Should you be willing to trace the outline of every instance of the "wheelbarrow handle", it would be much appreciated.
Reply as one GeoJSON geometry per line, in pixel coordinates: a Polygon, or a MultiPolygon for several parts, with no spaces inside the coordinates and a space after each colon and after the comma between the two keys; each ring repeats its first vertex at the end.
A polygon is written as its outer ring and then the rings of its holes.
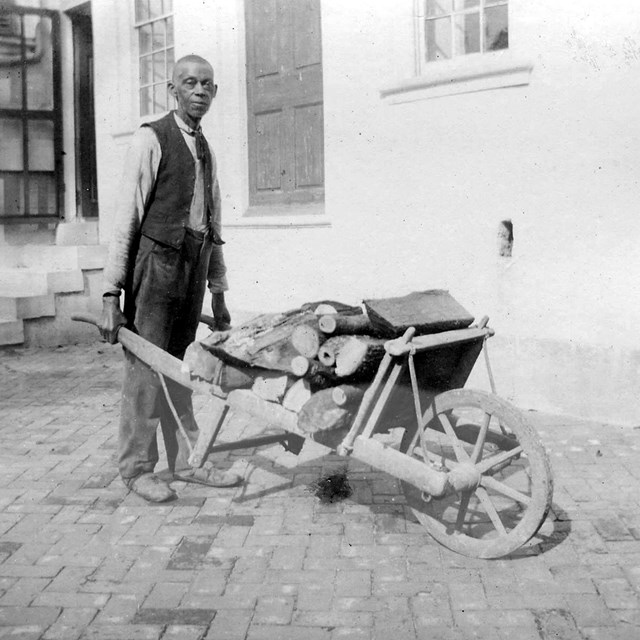
{"type": "Polygon", "coordinates": [[[77,313],[79,314],[74,314],[70,317],[74,321],[82,322],[94,325],[94,326],[98,327],[99,321],[97,317],[91,314],[77,313]]]}
{"type": "MultiPolygon", "coordinates": [[[[122,325],[118,330],[117,340],[122,346],[141,360],[157,373],[162,375],[192,390],[217,395],[219,390],[213,385],[191,378],[190,373],[183,366],[183,362],[122,325]]],[[[94,315],[81,313],[72,315],[73,320],[92,324],[98,326],[98,320],[94,315]]]]}

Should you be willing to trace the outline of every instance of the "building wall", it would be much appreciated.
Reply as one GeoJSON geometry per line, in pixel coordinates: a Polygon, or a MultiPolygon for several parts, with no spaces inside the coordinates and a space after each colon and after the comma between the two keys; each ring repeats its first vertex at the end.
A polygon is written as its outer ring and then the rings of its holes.
{"type": "MultiPolygon", "coordinates": [[[[176,54],[199,53],[213,61],[220,90],[212,110],[202,123],[218,154],[224,207],[226,250],[231,286],[228,300],[233,309],[256,311],[282,309],[311,299],[332,298],[354,303],[364,298],[403,294],[417,289],[446,288],[476,316],[489,315],[497,333],[492,351],[499,392],[523,406],[638,424],[640,418],[634,398],[640,385],[640,347],[634,330],[640,302],[639,284],[631,275],[638,271],[640,234],[637,154],[640,124],[634,110],[640,82],[640,10],[633,0],[619,0],[607,6],[593,0],[568,2],[510,0],[510,54],[533,64],[528,85],[445,96],[397,103],[381,96],[381,90],[413,76],[415,63],[414,0],[374,0],[365,4],[326,0],[322,1],[326,189],[325,214],[315,217],[247,218],[246,99],[244,69],[244,12],[242,0],[182,0],[175,4],[176,54]],[[513,220],[515,239],[512,259],[498,256],[497,227],[503,219],[513,220]]],[[[116,0],[102,0],[92,4],[95,35],[101,239],[106,242],[112,227],[122,158],[136,123],[136,59],[131,17],[116,0]]],[[[479,371],[478,384],[487,385],[479,371]]]]}

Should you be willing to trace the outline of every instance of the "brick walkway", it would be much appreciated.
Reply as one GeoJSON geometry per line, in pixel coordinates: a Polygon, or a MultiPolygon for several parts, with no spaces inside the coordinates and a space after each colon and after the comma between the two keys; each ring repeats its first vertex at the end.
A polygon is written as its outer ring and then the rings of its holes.
{"type": "MultiPolygon", "coordinates": [[[[528,551],[508,560],[484,561],[463,558],[439,546],[406,514],[398,481],[350,460],[355,495],[347,501],[324,506],[308,489],[323,471],[344,467],[345,461],[308,442],[298,458],[278,446],[235,452],[221,462],[242,471],[248,480],[242,488],[221,491],[177,482],[178,501],[155,507],[128,493],[116,475],[114,457],[121,367],[119,348],[97,345],[46,350],[0,352],[0,439],[0,638],[63,640],[232,640],[489,639],[636,640],[640,635],[640,430],[531,414],[550,452],[556,480],[554,516],[528,551]]],[[[240,433],[261,427],[234,419],[222,439],[236,439],[240,433]]]]}

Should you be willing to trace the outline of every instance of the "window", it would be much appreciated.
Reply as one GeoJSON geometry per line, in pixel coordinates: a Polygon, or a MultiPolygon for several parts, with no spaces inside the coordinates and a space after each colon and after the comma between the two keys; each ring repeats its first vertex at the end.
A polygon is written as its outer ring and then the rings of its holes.
{"type": "Polygon", "coordinates": [[[174,51],[173,4],[172,0],[135,0],[135,26],[138,36],[140,99],[140,116],[164,112],[169,109],[169,96],[167,86],[174,62],[174,51]]]}
{"type": "Polygon", "coordinates": [[[42,9],[5,6],[0,11],[0,220],[41,216],[57,216],[60,211],[61,175],[61,128],[59,50],[59,20],[56,12],[42,9]]]}
{"type": "Polygon", "coordinates": [[[393,104],[466,93],[529,85],[533,64],[522,52],[517,52],[517,43],[509,43],[509,0],[415,0],[413,9],[415,53],[413,73],[390,83],[379,91],[382,98],[393,104]]]}
{"type": "Polygon", "coordinates": [[[423,25],[424,60],[428,62],[450,59],[458,56],[475,53],[483,53],[508,48],[508,0],[426,0],[423,25]]]}

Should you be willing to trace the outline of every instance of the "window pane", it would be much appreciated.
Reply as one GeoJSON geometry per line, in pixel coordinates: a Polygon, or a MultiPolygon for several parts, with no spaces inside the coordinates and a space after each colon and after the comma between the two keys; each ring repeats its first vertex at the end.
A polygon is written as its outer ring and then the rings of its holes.
{"type": "Polygon", "coordinates": [[[149,0],[149,11],[150,19],[155,19],[162,15],[162,11],[163,9],[162,4],[162,0],[149,0]]]}
{"type": "Polygon", "coordinates": [[[54,155],[54,131],[53,122],[44,120],[45,121],[31,121],[28,125],[28,148],[29,170],[34,171],[54,171],[55,166],[54,155]]]}
{"type": "Polygon", "coordinates": [[[148,0],[135,0],[135,18],[136,22],[141,22],[145,21],[149,19],[148,0]]]}
{"type": "Polygon", "coordinates": [[[152,83],[152,56],[144,56],[140,58],[140,85],[147,85],[152,83]]]}
{"type": "Polygon", "coordinates": [[[152,34],[152,29],[151,25],[146,25],[138,29],[139,35],[139,51],[140,55],[151,52],[152,34]]]}
{"type": "Polygon", "coordinates": [[[173,46],[174,42],[173,22],[173,18],[169,17],[166,21],[166,25],[167,47],[173,46]]]}
{"type": "Polygon", "coordinates": [[[0,120],[0,171],[9,170],[21,171],[24,167],[23,146],[23,128],[21,120],[13,118],[4,118],[0,120]]]}
{"type": "Polygon", "coordinates": [[[18,109],[22,108],[22,71],[20,67],[10,66],[12,67],[3,67],[0,76],[0,108],[11,108],[18,109]]]}
{"type": "Polygon", "coordinates": [[[0,33],[2,37],[2,47],[0,51],[0,108],[22,108],[22,71],[20,63],[22,58],[21,39],[22,29],[20,15],[3,12],[0,16],[0,33]]]}
{"type": "Polygon", "coordinates": [[[25,27],[27,67],[27,108],[38,110],[53,110],[53,63],[51,29],[51,19],[37,16],[25,16],[25,27]]]}
{"type": "Polygon", "coordinates": [[[53,175],[37,175],[31,174],[29,177],[29,196],[28,215],[51,215],[56,214],[56,190],[55,179],[53,175]]]}
{"type": "Polygon", "coordinates": [[[148,115],[152,113],[153,87],[143,87],[140,92],[140,111],[141,115],[148,115]]]}
{"type": "Polygon", "coordinates": [[[172,0],[164,0],[163,5],[164,12],[165,14],[174,12],[173,11],[173,4],[172,0]]]}
{"type": "Polygon", "coordinates": [[[479,7],[480,0],[454,0],[454,7],[456,11],[459,11],[479,7]]]}
{"type": "Polygon", "coordinates": [[[436,16],[450,14],[452,11],[452,0],[426,0],[426,14],[428,17],[432,16],[436,16]]]}
{"type": "Polygon", "coordinates": [[[174,49],[172,47],[171,49],[167,49],[166,53],[167,59],[167,79],[171,77],[172,72],[175,61],[174,53],[174,49]]]}
{"type": "Polygon", "coordinates": [[[454,39],[455,37],[454,52],[455,55],[461,55],[480,52],[480,21],[478,12],[455,15],[454,39]]]}
{"type": "Polygon", "coordinates": [[[165,22],[162,20],[153,23],[153,36],[152,47],[154,51],[160,50],[165,48],[165,22]]]}
{"type": "Polygon", "coordinates": [[[485,51],[505,49],[508,48],[508,9],[507,5],[503,5],[485,9],[485,51]]]}
{"type": "Polygon", "coordinates": [[[485,6],[491,6],[500,4],[505,5],[507,4],[507,0],[485,0],[485,6]]]}
{"type": "Polygon", "coordinates": [[[451,19],[447,17],[442,19],[428,20],[426,23],[427,60],[433,61],[451,58],[451,19]]]}
{"type": "Polygon", "coordinates": [[[22,174],[0,174],[0,216],[12,216],[21,215],[24,211],[24,195],[23,178],[22,174]]]}
{"type": "Polygon", "coordinates": [[[161,52],[153,55],[153,81],[156,83],[166,81],[166,72],[165,53],[161,52]]]}

